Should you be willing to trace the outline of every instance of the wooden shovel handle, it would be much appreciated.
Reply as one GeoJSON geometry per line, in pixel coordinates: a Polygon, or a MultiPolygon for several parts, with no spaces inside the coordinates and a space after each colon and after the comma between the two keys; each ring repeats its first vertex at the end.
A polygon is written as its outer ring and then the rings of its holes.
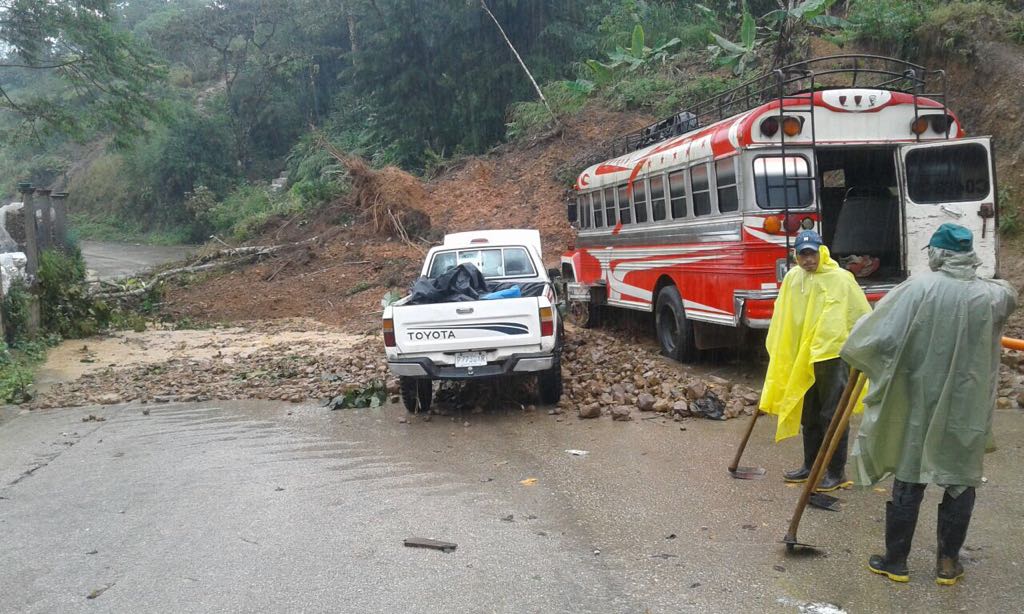
{"type": "Polygon", "coordinates": [[[795,541],[796,533],[804,510],[810,497],[817,485],[824,467],[828,465],[838,446],[840,440],[848,425],[850,417],[866,381],[862,373],[855,369],[851,369],[848,381],[817,455],[795,510],[786,536],[786,540],[795,541]]]}
{"type": "Polygon", "coordinates": [[[757,409],[754,414],[748,425],[747,429],[734,458],[728,469],[730,473],[734,473],[738,467],[741,458],[761,411],[757,409]]]}

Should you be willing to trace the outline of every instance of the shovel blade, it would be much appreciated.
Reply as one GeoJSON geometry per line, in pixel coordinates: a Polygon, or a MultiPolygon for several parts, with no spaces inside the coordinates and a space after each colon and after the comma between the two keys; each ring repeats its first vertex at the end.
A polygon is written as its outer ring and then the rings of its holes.
{"type": "Polygon", "coordinates": [[[808,501],[810,505],[818,508],[837,512],[841,510],[841,507],[839,499],[833,496],[822,493],[812,493],[808,501]]]}
{"type": "Polygon", "coordinates": [[[750,480],[751,479],[762,479],[766,474],[766,469],[759,467],[737,467],[735,470],[729,471],[733,478],[750,480]]]}
{"type": "Polygon", "coordinates": [[[782,543],[786,545],[786,549],[788,553],[795,553],[799,548],[801,552],[810,553],[818,553],[819,549],[813,545],[800,542],[794,537],[788,535],[782,539],[782,543]]]}

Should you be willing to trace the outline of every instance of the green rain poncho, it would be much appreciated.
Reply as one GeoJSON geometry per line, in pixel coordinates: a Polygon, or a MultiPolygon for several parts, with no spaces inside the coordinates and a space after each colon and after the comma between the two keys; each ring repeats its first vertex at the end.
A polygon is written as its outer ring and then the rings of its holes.
{"type": "Polygon", "coordinates": [[[876,305],[875,311],[857,323],[840,354],[851,367],[864,371],[871,383],[852,457],[857,484],[870,485],[893,473],[900,481],[965,487],[979,485],[982,475],[982,461],[990,431],[997,384],[1002,326],[1016,305],[1016,292],[1006,282],[976,278],[975,270],[980,263],[974,252],[959,252],[930,248],[931,272],[911,279],[898,286],[876,305]]]}
{"type": "Polygon", "coordinates": [[[770,359],[759,405],[761,410],[778,416],[776,441],[799,434],[804,395],[815,383],[813,364],[839,357],[839,352],[855,322],[870,311],[870,306],[862,290],[850,272],[843,269],[831,258],[827,247],[821,246],[819,264],[815,273],[809,273],[798,267],[791,269],[783,280],[775,306],[766,341],[770,359]]]}

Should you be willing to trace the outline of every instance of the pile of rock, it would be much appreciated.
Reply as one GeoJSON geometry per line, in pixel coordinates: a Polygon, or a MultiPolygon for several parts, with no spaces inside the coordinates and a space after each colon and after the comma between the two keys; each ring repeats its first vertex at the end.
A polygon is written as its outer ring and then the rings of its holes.
{"type": "Polygon", "coordinates": [[[613,420],[626,421],[632,419],[634,412],[657,412],[678,419],[694,416],[720,420],[753,414],[760,394],[747,387],[713,375],[696,376],[686,373],[679,364],[665,359],[652,350],[619,340],[604,332],[591,330],[577,330],[567,338],[563,356],[563,373],[565,389],[560,405],[564,408],[577,410],[581,418],[594,418],[604,415],[611,416],[613,420]]]}
{"type": "MultiPolygon", "coordinates": [[[[267,346],[246,355],[224,353],[209,357],[176,357],[160,363],[106,369],[84,375],[74,382],[55,386],[29,404],[36,408],[115,404],[125,402],[185,402],[234,399],[266,399],[296,402],[331,400],[382,381],[392,400],[397,400],[398,381],[388,373],[380,340],[369,336],[351,347],[333,347],[311,341],[267,346]]],[[[630,420],[636,412],[653,412],[678,419],[693,416],[720,420],[753,413],[759,394],[749,388],[713,375],[690,375],[678,364],[660,357],[657,353],[601,331],[581,330],[569,334],[563,354],[564,395],[555,413],[577,411],[582,419],[607,415],[616,420],[630,420]]],[[[531,377],[503,385],[451,384],[437,385],[437,411],[523,407],[535,402],[536,393],[531,377]]]]}
{"type": "Polygon", "coordinates": [[[84,375],[73,382],[56,386],[38,397],[30,405],[35,408],[114,404],[125,402],[184,402],[233,399],[266,399],[296,402],[333,398],[353,390],[363,389],[375,382],[385,382],[390,393],[397,394],[397,381],[388,376],[379,339],[368,337],[354,346],[334,349],[319,347],[312,343],[294,343],[273,345],[244,356],[227,354],[205,359],[173,358],[161,363],[108,369],[84,375]]]}

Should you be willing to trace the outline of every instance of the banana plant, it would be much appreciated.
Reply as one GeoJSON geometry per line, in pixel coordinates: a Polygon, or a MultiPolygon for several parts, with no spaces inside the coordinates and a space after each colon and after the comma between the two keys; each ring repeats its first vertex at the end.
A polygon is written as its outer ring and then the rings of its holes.
{"type": "Polygon", "coordinates": [[[773,65],[777,66],[786,63],[787,57],[796,51],[800,46],[799,40],[801,35],[812,29],[824,30],[849,27],[849,23],[845,20],[828,14],[828,10],[835,4],[836,0],[776,0],[780,9],[765,14],[764,21],[769,26],[769,34],[766,40],[773,46],[773,65]]]}
{"type": "Polygon", "coordinates": [[[670,58],[672,53],[681,43],[680,38],[674,38],[653,49],[645,45],[645,33],[641,25],[637,23],[632,34],[630,47],[626,48],[618,47],[613,51],[608,53],[609,63],[604,63],[591,59],[586,61],[585,65],[589,68],[597,83],[603,84],[613,81],[622,71],[635,72],[649,67],[656,63],[664,63],[670,58]]]}
{"type": "Polygon", "coordinates": [[[739,43],[733,42],[717,33],[711,33],[714,44],[707,48],[721,65],[732,66],[734,74],[740,75],[757,62],[757,57],[756,53],[758,46],[756,23],[744,0],[742,4],[742,18],[739,43]]]}

